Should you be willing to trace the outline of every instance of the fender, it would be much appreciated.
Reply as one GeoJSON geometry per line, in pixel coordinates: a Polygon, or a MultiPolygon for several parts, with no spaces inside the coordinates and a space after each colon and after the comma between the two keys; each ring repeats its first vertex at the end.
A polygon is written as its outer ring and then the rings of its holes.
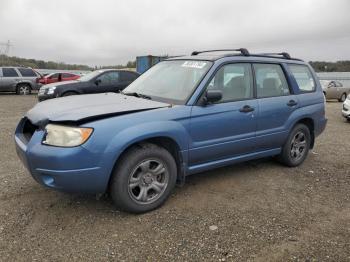
{"type": "Polygon", "coordinates": [[[188,149],[188,139],[189,135],[186,129],[183,125],[178,122],[174,121],[156,121],[154,122],[144,123],[124,129],[120,132],[116,134],[109,144],[105,151],[106,153],[109,152],[114,151],[117,156],[125,150],[130,146],[138,142],[152,138],[161,137],[166,137],[171,139],[175,141],[179,147],[181,152],[188,149]],[[121,143],[122,140],[125,143],[121,143]]]}

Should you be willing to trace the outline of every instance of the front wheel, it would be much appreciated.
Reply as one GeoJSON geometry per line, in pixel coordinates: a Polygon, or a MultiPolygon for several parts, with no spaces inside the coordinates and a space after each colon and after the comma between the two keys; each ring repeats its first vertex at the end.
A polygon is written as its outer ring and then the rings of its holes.
{"type": "Polygon", "coordinates": [[[303,163],[307,156],[310,147],[311,137],[309,128],[303,124],[297,124],[293,129],[289,135],[287,140],[285,144],[282,149],[282,151],[279,157],[280,161],[284,164],[288,166],[293,167],[297,166],[303,163]]]}
{"type": "Polygon", "coordinates": [[[142,213],[150,211],[162,205],[170,195],[176,183],[177,169],[175,161],[171,154],[165,149],[153,144],[144,144],[133,148],[123,155],[114,171],[110,186],[110,192],[113,202],[119,209],[134,213],[142,213]]]}
{"type": "Polygon", "coordinates": [[[347,96],[346,93],[341,94],[343,95],[337,100],[340,102],[344,102],[345,101],[347,96]]]}

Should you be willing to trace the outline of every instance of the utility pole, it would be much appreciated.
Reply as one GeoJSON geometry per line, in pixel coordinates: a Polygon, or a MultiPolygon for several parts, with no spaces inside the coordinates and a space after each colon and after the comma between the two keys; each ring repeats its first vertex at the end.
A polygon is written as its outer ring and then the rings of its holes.
{"type": "Polygon", "coordinates": [[[12,45],[10,41],[9,39],[7,42],[0,42],[0,46],[4,47],[3,50],[4,50],[2,53],[0,49],[0,54],[2,54],[8,56],[8,55],[10,51],[10,47],[11,49],[12,45]]]}
{"type": "Polygon", "coordinates": [[[6,58],[8,57],[10,50],[10,49],[12,46],[11,42],[10,41],[9,39],[7,42],[0,42],[0,54],[1,58],[0,63],[2,64],[4,63],[6,58]]]}

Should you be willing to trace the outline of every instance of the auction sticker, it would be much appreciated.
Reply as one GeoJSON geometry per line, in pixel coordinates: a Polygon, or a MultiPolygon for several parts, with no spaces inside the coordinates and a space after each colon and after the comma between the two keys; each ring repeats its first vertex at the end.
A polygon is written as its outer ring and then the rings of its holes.
{"type": "Polygon", "coordinates": [[[203,67],[207,64],[206,62],[196,61],[185,61],[182,65],[182,67],[196,68],[200,69],[205,68],[203,67]]]}

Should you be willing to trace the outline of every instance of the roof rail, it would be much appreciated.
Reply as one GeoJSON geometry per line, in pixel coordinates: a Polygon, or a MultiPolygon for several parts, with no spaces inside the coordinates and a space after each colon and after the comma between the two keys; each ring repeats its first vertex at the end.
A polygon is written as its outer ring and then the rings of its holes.
{"type": "Polygon", "coordinates": [[[235,51],[239,52],[243,55],[245,56],[249,56],[250,55],[249,51],[245,48],[240,48],[238,49],[227,49],[211,50],[198,51],[194,51],[190,54],[193,56],[195,56],[202,53],[214,52],[225,51],[235,51]]]}
{"type": "Polygon", "coordinates": [[[291,59],[293,58],[289,55],[290,54],[286,52],[282,52],[280,53],[260,53],[257,55],[268,56],[282,56],[286,59],[291,59]]]}

